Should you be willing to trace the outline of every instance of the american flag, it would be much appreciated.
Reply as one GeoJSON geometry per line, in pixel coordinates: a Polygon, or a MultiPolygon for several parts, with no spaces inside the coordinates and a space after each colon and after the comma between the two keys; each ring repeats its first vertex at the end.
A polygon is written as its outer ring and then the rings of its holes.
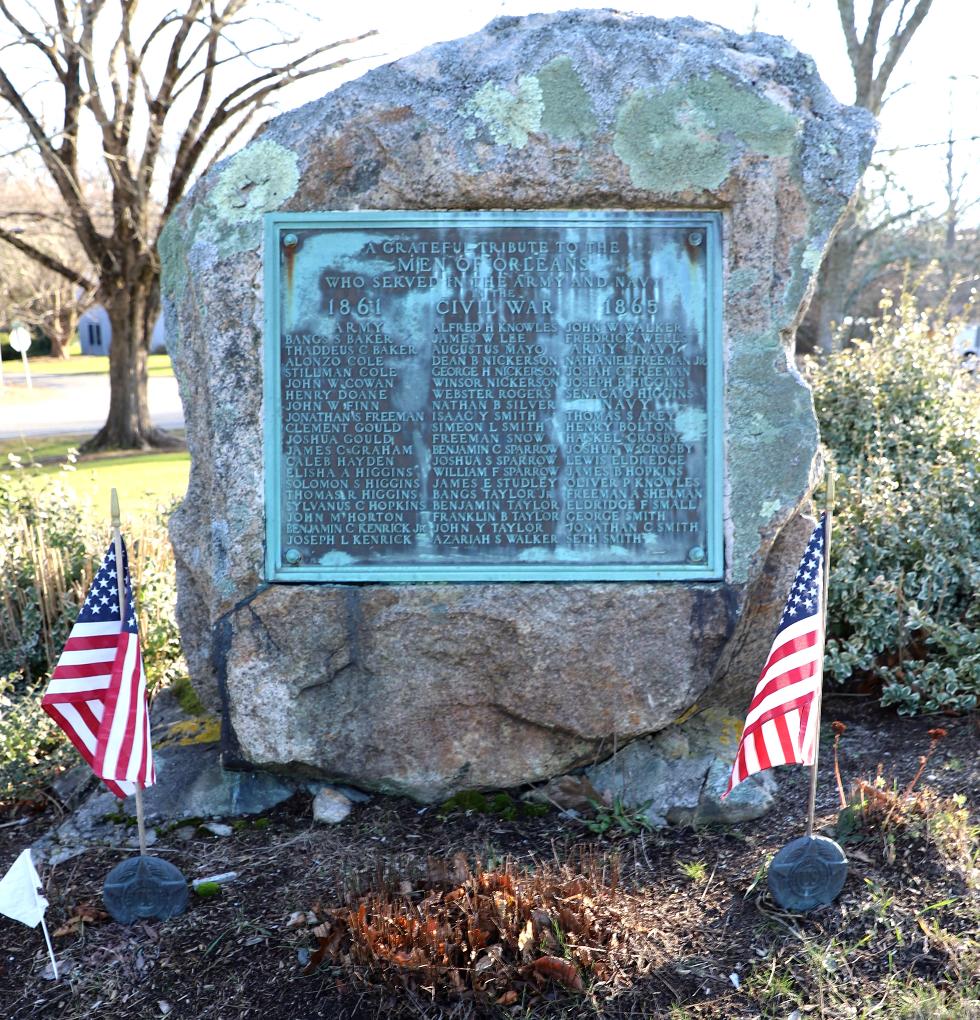
{"type": "Polygon", "coordinates": [[[111,545],[92,584],[42,701],[42,707],[65,732],[81,755],[114,794],[122,798],[135,792],[137,783],[145,788],[155,781],[142,659],[126,550],[120,539],[122,554],[121,570],[116,561],[115,544],[111,545]],[[123,588],[123,615],[120,614],[120,584],[123,588]]]}
{"type": "Polygon", "coordinates": [[[823,515],[811,536],[788,597],[776,636],[750,705],[725,796],[736,786],[751,775],[774,766],[792,763],[812,765],[814,761],[819,714],[817,710],[822,674],[821,668],[824,649],[823,581],[826,541],[826,515],[823,515]]]}

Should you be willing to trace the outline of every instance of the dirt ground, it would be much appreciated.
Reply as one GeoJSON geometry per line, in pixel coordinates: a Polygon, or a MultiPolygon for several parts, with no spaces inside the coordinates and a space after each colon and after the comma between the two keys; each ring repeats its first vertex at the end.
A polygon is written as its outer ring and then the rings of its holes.
{"type": "MultiPolygon", "coordinates": [[[[41,1017],[198,1020],[403,1017],[663,1017],[672,1020],[947,1017],[962,1020],[980,1017],[978,887],[967,879],[977,865],[976,830],[959,832],[959,852],[940,850],[947,814],[853,833],[845,841],[851,870],[837,902],[804,916],[782,912],[768,896],[762,870],[774,852],[801,833],[807,775],[801,768],[783,768],[776,809],[765,818],[733,827],[629,833],[618,827],[599,837],[557,813],[514,821],[478,814],[447,816],[401,799],[375,797],[338,826],[312,825],[309,798],[298,796],[263,819],[241,822],[231,836],[217,837],[184,827],[161,837],[153,852],[175,863],[190,878],[237,870],[239,877],[213,898],[192,897],[186,914],[168,921],[121,926],[99,916],[102,881],[123,854],[98,848],[43,874],[50,905],[47,916],[64,976],[56,982],[45,976],[47,958],[41,933],[0,917],[0,1017],[6,1020],[41,1017]],[[459,853],[488,865],[506,858],[519,870],[578,859],[583,846],[604,866],[618,866],[627,963],[605,980],[586,980],[583,993],[555,985],[523,990],[504,1006],[466,996],[452,1000],[406,976],[403,986],[377,987],[359,970],[326,963],[305,977],[302,965],[318,942],[309,928],[287,928],[291,913],[312,910],[320,918],[342,889],[372,883],[381,868],[390,876],[417,874],[428,858],[449,860],[459,853]]],[[[873,778],[878,767],[902,789],[915,774],[933,726],[947,729],[919,782],[942,797],[964,794],[976,825],[980,773],[977,718],[903,719],[859,698],[827,698],[817,828],[832,834],[839,802],[833,776],[829,723],[836,718],[848,725],[840,746],[845,784],[873,778]]],[[[59,817],[51,802],[41,814],[16,805],[0,816],[0,871],[59,817]]]]}

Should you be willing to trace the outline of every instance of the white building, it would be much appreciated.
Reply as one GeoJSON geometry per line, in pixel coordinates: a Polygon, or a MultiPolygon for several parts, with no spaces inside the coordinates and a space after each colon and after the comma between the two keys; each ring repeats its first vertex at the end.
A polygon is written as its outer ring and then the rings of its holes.
{"type": "MultiPolygon", "coordinates": [[[[108,313],[102,305],[98,304],[92,306],[80,316],[78,326],[78,336],[82,355],[108,355],[111,347],[112,331],[108,313]]],[[[157,319],[152,331],[150,343],[150,353],[166,353],[167,348],[162,314],[157,319]]]]}
{"type": "Polygon", "coordinates": [[[107,355],[111,344],[111,326],[108,314],[102,305],[97,304],[91,307],[80,316],[77,329],[82,355],[107,355]]]}
{"type": "Polygon", "coordinates": [[[963,327],[954,340],[954,351],[959,356],[962,367],[971,372],[976,372],[980,361],[980,324],[974,323],[963,327]]]}

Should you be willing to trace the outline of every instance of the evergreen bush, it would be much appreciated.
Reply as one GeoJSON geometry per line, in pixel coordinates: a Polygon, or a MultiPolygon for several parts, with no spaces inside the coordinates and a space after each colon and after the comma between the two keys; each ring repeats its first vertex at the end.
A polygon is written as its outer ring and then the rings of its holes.
{"type": "Polygon", "coordinates": [[[858,341],[821,363],[808,364],[822,436],[837,464],[838,483],[828,611],[827,672],[838,681],[872,678],[882,683],[882,705],[895,705],[901,713],[974,710],[980,694],[980,389],[975,378],[960,367],[951,342],[958,326],[932,327],[930,312],[919,310],[911,293],[894,300],[886,293],[869,342],[858,341]]]}

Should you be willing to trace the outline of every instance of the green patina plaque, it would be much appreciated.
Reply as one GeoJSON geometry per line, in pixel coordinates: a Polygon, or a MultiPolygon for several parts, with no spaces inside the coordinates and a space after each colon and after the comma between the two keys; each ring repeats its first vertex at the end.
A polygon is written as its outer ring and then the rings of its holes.
{"type": "Polygon", "coordinates": [[[267,577],[274,581],[695,580],[723,577],[722,505],[721,218],[719,213],[599,211],[359,212],[266,215],[265,437],[267,577]]]}

